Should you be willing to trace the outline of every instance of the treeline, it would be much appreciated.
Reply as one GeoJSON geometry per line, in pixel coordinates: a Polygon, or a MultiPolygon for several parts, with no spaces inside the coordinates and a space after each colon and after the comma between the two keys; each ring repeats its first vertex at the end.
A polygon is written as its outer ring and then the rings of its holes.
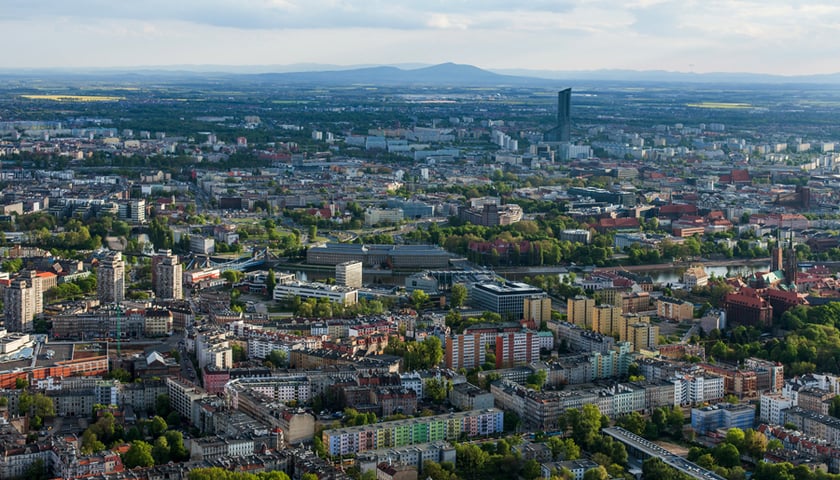
{"type": "Polygon", "coordinates": [[[739,363],[751,356],[783,363],[786,375],[799,375],[818,372],[840,373],[840,303],[832,302],[825,305],[815,306],[798,306],[786,311],[774,324],[772,328],[782,330],[784,334],[763,342],[761,338],[762,331],[756,327],[738,326],[730,330],[724,339],[718,332],[711,332],[709,339],[714,342],[707,346],[707,351],[713,359],[739,363]]]}

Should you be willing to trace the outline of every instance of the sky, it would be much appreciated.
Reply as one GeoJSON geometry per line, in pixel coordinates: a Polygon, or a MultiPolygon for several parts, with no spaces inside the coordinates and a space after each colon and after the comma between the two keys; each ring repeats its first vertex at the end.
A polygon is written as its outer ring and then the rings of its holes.
{"type": "Polygon", "coordinates": [[[490,69],[524,69],[565,71],[607,69],[659,70],[690,72],[744,72],[794,75],[840,72],[840,2],[833,0],[289,0],[0,0],[0,31],[5,42],[1,68],[100,67],[131,67],[181,65],[288,65],[306,63],[340,65],[464,63],[490,69]]]}

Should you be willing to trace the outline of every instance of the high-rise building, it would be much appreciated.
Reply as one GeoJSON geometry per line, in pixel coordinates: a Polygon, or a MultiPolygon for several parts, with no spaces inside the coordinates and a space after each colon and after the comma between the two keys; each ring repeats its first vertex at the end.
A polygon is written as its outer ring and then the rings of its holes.
{"type": "Polygon", "coordinates": [[[499,333],[495,340],[496,368],[508,368],[517,365],[526,365],[533,361],[539,360],[540,348],[539,338],[536,331],[513,332],[499,333]]]}
{"type": "Polygon", "coordinates": [[[529,321],[533,321],[537,328],[542,322],[546,322],[551,319],[551,312],[552,302],[550,297],[546,296],[536,296],[532,297],[524,298],[523,311],[523,318],[529,321]]]}
{"type": "Polygon", "coordinates": [[[362,288],[363,268],[362,263],[358,261],[348,261],[336,265],[336,284],[349,287],[358,288],[362,288]]]}
{"type": "Polygon", "coordinates": [[[43,277],[39,276],[35,270],[26,270],[20,273],[20,277],[27,280],[28,284],[32,290],[34,313],[36,315],[43,313],[44,309],[43,296],[45,290],[43,277]]]}
{"type": "Polygon", "coordinates": [[[584,296],[575,296],[577,297],[567,299],[567,318],[568,322],[583,328],[591,328],[593,311],[595,307],[595,300],[584,296]]]}
{"type": "Polygon", "coordinates": [[[33,329],[33,318],[35,315],[35,290],[32,285],[31,279],[19,277],[11,281],[9,286],[5,289],[4,302],[4,312],[5,327],[8,331],[17,332],[31,332],[33,329]]]}
{"type": "Polygon", "coordinates": [[[615,336],[621,337],[625,334],[621,332],[622,329],[623,311],[621,307],[617,307],[610,305],[598,305],[593,310],[591,329],[604,335],[615,336]]]}
{"type": "Polygon", "coordinates": [[[658,344],[659,328],[657,325],[653,325],[649,323],[637,323],[627,326],[627,341],[633,345],[633,351],[638,352],[642,350],[651,350],[658,344]]]}
{"type": "Polygon", "coordinates": [[[97,271],[97,296],[101,303],[120,303],[124,301],[125,295],[125,264],[120,252],[110,252],[101,262],[97,271]]]}
{"type": "Polygon", "coordinates": [[[153,286],[157,297],[163,299],[183,299],[182,279],[183,269],[178,256],[172,254],[171,250],[161,250],[152,258],[153,278],[153,286]]]}
{"type": "Polygon", "coordinates": [[[570,142],[570,134],[571,118],[570,114],[571,102],[571,87],[558,92],[558,100],[557,123],[555,127],[545,133],[545,141],[566,143],[570,142]]]}
{"type": "Polygon", "coordinates": [[[480,333],[466,334],[458,334],[452,335],[446,338],[445,353],[445,361],[446,367],[453,370],[457,370],[461,368],[472,369],[480,366],[485,362],[486,354],[485,349],[486,345],[482,340],[480,333]]]}

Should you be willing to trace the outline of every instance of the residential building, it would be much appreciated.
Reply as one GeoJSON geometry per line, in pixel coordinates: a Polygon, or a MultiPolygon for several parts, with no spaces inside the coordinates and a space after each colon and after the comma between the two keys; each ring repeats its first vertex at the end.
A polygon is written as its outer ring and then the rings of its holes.
{"type": "Polygon", "coordinates": [[[153,281],[153,285],[156,297],[162,299],[183,299],[183,268],[177,255],[173,255],[171,250],[160,250],[152,259],[153,281]]]}
{"type": "Polygon", "coordinates": [[[690,302],[669,297],[663,297],[657,300],[656,309],[657,307],[657,315],[661,318],[678,321],[689,320],[693,318],[694,310],[694,305],[690,302]]]}
{"type": "Polygon", "coordinates": [[[592,322],[593,311],[595,307],[595,299],[583,296],[579,296],[567,299],[567,321],[577,326],[584,328],[591,328],[592,322]]]}
{"type": "Polygon", "coordinates": [[[32,280],[19,277],[12,281],[4,290],[4,315],[5,327],[8,331],[15,332],[31,332],[34,328],[33,319],[36,314],[36,298],[37,293],[32,284],[32,280]]]}
{"type": "Polygon", "coordinates": [[[655,350],[658,343],[659,331],[659,326],[648,323],[636,323],[627,326],[627,341],[632,344],[633,352],[639,352],[643,350],[655,350]]]}
{"type": "Polygon", "coordinates": [[[489,409],[494,407],[494,398],[491,393],[483,389],[469,383],[461,383],[453,386],[449,393],[448,397],[453,406],[462,410],[482,410],[489,409]]]}
{"type": "Polygon", "coordinates": [[[97,294],[98,298],[101,303],[122,303],[125,298],[125,263],[120,252],[109,252],[101,262],[97,270],[97,294]]]}
{"type": "Polygon", "coordinates": [[[687,269],[683,274],[682,281],[686,288],[690,290],[696,287],[702,287],[708,285],[708,275],[702,265],[696,265],[687,269]]]}
{"type": "Polygon", "coordinates": [[[457,370],[464,368],[468,370],[481,366],[485,362],[486,354],[485,349],[486,345],[482,340],[480,333],[465,334],[455,334],[446,338],[445,347],[445,364],[448,369],[457,370]]]}
{"type": "Polygon", "coordinates": [[[765,423],[776,425],[784,425],[784,410],[796,406],[796,400],[779,393],[761,393],[760,400],[759,421],[765,423]]]}
{"type": "Polygon", "coordinates": [[[477,410],[426,417],[413,418],[362,426],[325,430],[322,435],[322,441],[330,455],[346,455],[386,448],[391,448],[444,440],[451,441],[458,440],[463,435],[467,438],[479,438],[503,432],[503,411],[495,409],[477,410]]]}

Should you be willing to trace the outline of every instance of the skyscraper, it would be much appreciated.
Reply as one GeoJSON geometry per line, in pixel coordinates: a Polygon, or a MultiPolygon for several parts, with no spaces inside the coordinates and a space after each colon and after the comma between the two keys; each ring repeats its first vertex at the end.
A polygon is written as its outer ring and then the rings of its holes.
{"type": "Polygon", "coordinates": [[[152,260],[153,276],[153,285],[156,297],[163,299],[183,299],[182,280],[183,268],[177,255],[173,255],[171,250],[159,250],[152,260]]]}
{"type": "Polygon", "coordinates": [[[99,266],[97,272],[97,296],[101,303],[121,303],[125,297],[125,265],[120,252],[110,252],[102,261],[99,266]]]}
{"type": "Polygon", "coordinates": [[[571,118],[570,114],[571,102],[571,87],[558,92],[558,99],[557,122],[555,127],[545,133],[545,140],[551,142],[561,142],[566,143],[570,142],[570,136],[571,118]]]}

